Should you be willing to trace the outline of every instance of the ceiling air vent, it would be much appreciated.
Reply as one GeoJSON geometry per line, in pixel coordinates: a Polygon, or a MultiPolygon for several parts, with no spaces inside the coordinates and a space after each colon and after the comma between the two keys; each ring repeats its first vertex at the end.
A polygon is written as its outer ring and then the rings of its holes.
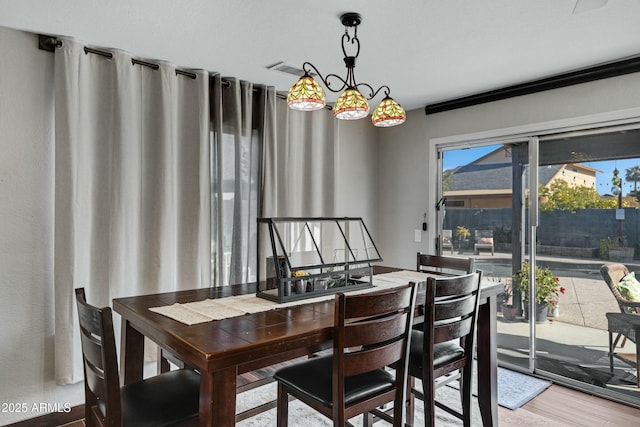
{"type": "Polygon", "coordinates": [[[297,67],[286,64],[284,61],[281,61],[265,67],[270,70],[271,70],[285,73],[300,77],[300,76],[304,75],[304,71],[297,67]]]}

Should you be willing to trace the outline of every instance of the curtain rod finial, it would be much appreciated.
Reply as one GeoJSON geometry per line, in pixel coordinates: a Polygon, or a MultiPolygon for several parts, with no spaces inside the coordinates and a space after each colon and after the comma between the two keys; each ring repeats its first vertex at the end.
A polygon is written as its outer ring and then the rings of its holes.
{"type": "Polygon", "coordinates": [[[41,50],[45,50],[50,52],[54,52],[55,48],[61,48],[63,44],[62,40],[52,36],[43,35],[39,35],[39,44],[38,48],[41,50]]]}

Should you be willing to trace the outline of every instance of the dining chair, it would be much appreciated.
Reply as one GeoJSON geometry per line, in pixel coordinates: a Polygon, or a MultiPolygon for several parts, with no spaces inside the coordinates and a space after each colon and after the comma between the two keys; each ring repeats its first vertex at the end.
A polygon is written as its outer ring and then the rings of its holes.
{"type": "Polygon", "coordinates": [[[407,425],[412,427],[414,418],[415,397],[424,401],[425,426],[435,426],[435,410],[436,406],[461,419],[465,427],[471,426],[471,384],[475,330],[479,303],[481,271],[469,274],[449,277],[429,277],[426,282],[424,309],[424,319],[422,330],[412,330],[408,369],[408,380],[407,425]],[[458,411],[435,400],[435,389],[451,381],[461,370],[460,383],[462,411],[458,411]],[[422,392],[415,387],[415,378],[422,381],[422,392]]]}
{"type": "Polygon", "coordinates": [[[278,385],[277,426],[283,427],[288,425],[288,406],[289,396],[296,398],[333,421],[334,426],[352,425],[346,420],[364,413],[364,426],[370,425],[372,420],[371,410],[394,401],[394,426],[403,426],[407,368],[407,353],[415,303],[415,284],[409,284],[397,288],[358,294],[335,294],[333,341],[333,350],[331,354],[314,357],[278,370],[274,375],[278,385]],[[395,372],[385,368],[393,363],[396,367],[395,372]]]}
{"type": "Polygon", "coordinates": [[[109,307],[100,308],[87,304],[84,288],[77,288],[75,292],[79,321],[84,367],[85,401],[85,422],[87,426],[133,426],[137,427],[166,426],[184,426],[197,425],[198,420],[200,377],[194,370],[186,369],[173,370],[150,378],[125,385],[121,387],[120,383],[113,325],[112,312],[109,307]]]}
{"type": "Polygon", "coordinates": [[[416,271],[423,272],[441,274],[468,274],[474,271],[475,260],[471,257],[467,258],[461,258],[446,256],[425,254],[418,252],[417,255],[416,271]]]}

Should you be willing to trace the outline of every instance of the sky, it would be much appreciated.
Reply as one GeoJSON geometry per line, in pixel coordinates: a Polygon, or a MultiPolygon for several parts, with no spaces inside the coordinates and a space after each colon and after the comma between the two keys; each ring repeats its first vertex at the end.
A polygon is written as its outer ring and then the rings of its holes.
{"type": "MultiPolygon", "coordinates": [[[[635,159],[617,160],[613,161],[589,162],[582,163],[585,165],[601,171],[596,173],[596,189],[601,194],[611,194],[611,180],[613,176],[613,171],[616,167],[619,171],[619,175],[623,180],[627,169],[634,166],[640,166],[640,157],[635,159]]],[[[452,169],[469,163],[500,147],[500,145],[489,146],[466,149],[448,151],[444,153],[443,162],[443,170],[452,169]]],[[[633,183],[629,182],[623,181],[623,194],[626,195],[629,191],[633,190],[633,183]]],[[[640,181],[638,184],[640,188],[640,181]]]]}

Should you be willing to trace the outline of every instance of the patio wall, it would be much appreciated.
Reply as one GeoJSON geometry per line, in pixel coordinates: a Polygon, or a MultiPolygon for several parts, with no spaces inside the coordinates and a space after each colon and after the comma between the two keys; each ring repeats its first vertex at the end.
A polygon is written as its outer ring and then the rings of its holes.
{"type": "MultiPolygon", "coordinates": [[[[559,211],[540,213],[540,224],[537,230],[539,252],[551,255],[572,256],[583,258],[597,256],[597,251],[600,239],[617,238],[618,234],[618,222],[615,218],[615,209],[584,209],[574,213],[559,211]]],[[[485,209],[447,208],[443,228],[454,230],[454,241],[456,226],[463,225],[470,229],[472,238],[476,229],[489,229],[494,230],[494,239],[498,250],[503,243],[511,242],[512,217],[511,208],[485,209]]],[[[633,208],[626,208],[623,224],[623,238],[626,246],[638,248],[640,241],[640,210],[633,208]]]]}

